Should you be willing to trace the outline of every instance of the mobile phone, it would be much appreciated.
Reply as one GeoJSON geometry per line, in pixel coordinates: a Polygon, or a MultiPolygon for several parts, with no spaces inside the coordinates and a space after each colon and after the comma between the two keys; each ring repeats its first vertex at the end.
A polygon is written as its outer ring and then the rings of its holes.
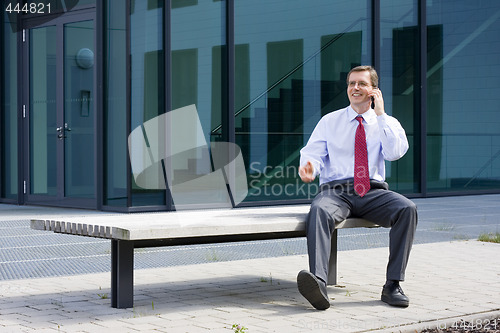
{"type": "Polygon", "coordinates": [[[371,108],[374,109],[375,107],[374,98],[372,95],[371,99],[372,103],[371,104],[371,108]]]}

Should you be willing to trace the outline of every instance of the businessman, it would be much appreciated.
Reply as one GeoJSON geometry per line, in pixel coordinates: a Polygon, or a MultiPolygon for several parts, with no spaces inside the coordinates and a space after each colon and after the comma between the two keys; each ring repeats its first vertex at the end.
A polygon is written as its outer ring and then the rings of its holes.
{"type": "Polygon", "coordinates": [[[378,86],[378,75],[372,66],[359,66],[352,69],[347,76],[347,92],[350,103],[348,107],[330,113],[322,117],[313,131],[306,145],[301,151],[299,175],[304,182],[311,182],[319,175],[320,191],[311,204],[307,222],[307,243],[310,269],[299,272],[297,279],[299,292],[317,309],[322,310],[330,307],[326,286],[331,239],[336,223],[352,216],[364,218],[381,226],[391,228],[390,233],[389,258],[386,273],[386,282],[382,289],[381,300],[393,306],[404,307],[409,306],[409,299],[404,293],[399,283],[405,279],[405,272],[417,224],[417,210],[415,204],[405,197],[388,189],[388,185],[385,181],[385,160],[393,161],[402,157],[408,149],[408,143],[404,129],[397,120],[385,113],[382,93],[378,86]]]}

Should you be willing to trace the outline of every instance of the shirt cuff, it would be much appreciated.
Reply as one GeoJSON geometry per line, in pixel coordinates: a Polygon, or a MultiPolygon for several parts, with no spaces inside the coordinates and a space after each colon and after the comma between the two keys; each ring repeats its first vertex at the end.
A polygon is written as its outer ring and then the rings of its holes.
{"type": "Polygon", "coordinates": [[[383,113],[383,114],[379,116],[377,114],[376,118],[379,124],[381,125],[385,125],[386,123],[386,122],[388,115],[385,113],[383,113]]]}

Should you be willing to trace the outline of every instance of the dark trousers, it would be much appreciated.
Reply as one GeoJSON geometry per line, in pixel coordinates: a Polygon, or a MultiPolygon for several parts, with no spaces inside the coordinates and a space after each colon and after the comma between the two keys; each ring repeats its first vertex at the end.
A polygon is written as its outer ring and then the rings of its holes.
{"type": "Polygon", "coordinates": [[[327,281],[328,271],[328,263],[331,246],[331,239],[336,223],[344,220],[349,217],[353,216],[366,219],[383,227],[391,228],[390,234],[389,259],[386,274],[387,280],[394,280],[403,281],[405,277],[405,272],[417,224],[417,207],[412,201],[397,193],[389,190],[386,183],[372,181],[370,191],[363,197],[359,197],[354,191],[352,182],[343,180],[321,185],[321,191],[312,202],[307,223],[307,241],[310,271],[323,281],[327,281]]]}

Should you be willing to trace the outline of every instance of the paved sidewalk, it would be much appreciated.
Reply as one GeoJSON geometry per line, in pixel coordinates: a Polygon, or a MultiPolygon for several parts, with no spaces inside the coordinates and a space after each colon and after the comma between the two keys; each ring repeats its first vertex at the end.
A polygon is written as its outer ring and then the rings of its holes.
{"type": "Polygon", "coordinates": [[[110,273],[103,273],[33,279],[3,281],[0,286],[0,327],[7,332],[137,332],[232,332],[232,324],[240,324],[248,328],[248,332],[364,332],[374,330],[389,332],[413,332],[429,327],[443,327],[468,316],[479,321],[500,314],[500,266],[498,260],[500,245],[475,241],[453,241],[414,245],[407,274],[407,282],[401,284],[411,300],[410,307],[403,309],[387,306],[379,300],[388,252],[385,248],[345,251],[339,253],[339,287],[328,287],[333,306],[325,311],[314,310],[298,292],[295,279],[298,270],[307,267],[307,256],[301,255],[139,270],[135,270],[135,307],[131,309],[114,309],[110,307],[109,293],[110,273]]]}
{"type": "Polygon", "coordinates": [[[136,250],[134,309],[113,309],[110,305],[109,241],[30,230],[28,221],[32,217],[107,213],[42,207],[0,205],[0,332],[174,332],[233,332],[232,324],[240,324],[248,328],[247,332],[415,332],[427,328],[444,328],[466,319],[480,325],[489,318],[500,318],[500,244],[482,243],[475,240],[480,233],[500,232],[500,195],[414,199],[419,208],[419,225],[407,272],[407,280],[401,285],[412,302],[407,309],[392,308],[379,300],[384,281],[388,254],[388,229],[365,230],[361,229],[344,230],[339,237],[339,286],[328,288],[333,307],[325,311],[314,310],[296,289],[296,274],[308,266],[304,239],[279,240],[271,241],[136,250]]]}

